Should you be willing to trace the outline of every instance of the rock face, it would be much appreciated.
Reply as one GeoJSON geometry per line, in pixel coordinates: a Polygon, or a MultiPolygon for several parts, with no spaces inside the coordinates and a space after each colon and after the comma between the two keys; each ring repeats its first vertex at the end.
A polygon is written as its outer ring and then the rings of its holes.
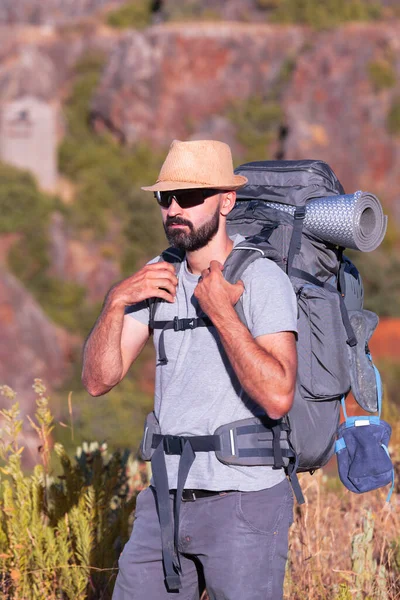
{"type": "Polygon", "coordinates": [[[114,258],[107,258],[104,254],[116,245],[90,241],[81,241],[76,236],[72,237],[65,226],[64,220],[61,214],[55,213],[52,217],[50,229],[50,246],[51,266],[49,274],[58,278],[79,284],[87,290],[87,300],[92,303],[101,302],[112,284],[121,279],[121,274],[118,261],[114,258]]]}
{"type": "MultiPolygon", "coordinates": [[[[102,28],[69,33],[67,37],[37,28],[25,28],[19,31],[3,26],[0,31],[0,108],[27,93],[52,104],[65,97],[75,62],[88,50],[103,50],[110,57],[92,104],[93,124],[111,129],[125,143],[134,145],[145,140],[157,146],[168,146],[173,138],[216,138],[229,142],[239,157],[242,143],[229,110],[233,103],[259,96],[279,102],[283,110],[279,148],[283,158],[321,158],[331,164],[347,190],[365,189],[379,194],[400,224],[400,205],[396,202],[400,181],[399,162],[400,138],[388,127],[388,116],[400,98],[400,47],[397,24],[347,25],[330,32],[313,33],[304,27],[218,22],[156,25],[142,32],[134,31],[118,33],[102,28]],[[285,84],[277,87],[286,72],[285,84]]],[[[0,355],[0,381],[9,384],[28,397],[34,377],[41,377],[55,386],[66,376],[71,342],[68,336],[61,336],[31,297],[6,270],[0,272],[0,325],[2,332],[0,355]]],[[[106,246],[70,236],[59,216],[54,214],[51,230],[52,265],[51,274],[83,285],[89,289],[91,302],[101,300],[111,283],[120,277],[116,257],[111,258],[106,246]]],[[[52,1],[45,3],[38,0],[4,0],[0,7],[0,22],[46,22],[89,12],[105,5],[104,0],[52,1]]],[[[237,11],[246,4],[245,0],[228,2],[206,0],[203,7],[232,12],[224,18],[239,18],[237,11]]],[[[0,239],[0,263],[12,240],[0,239]]],[[[398,354],[398,346],[393,346],[392,356],[398,354]]],[[[165,1],[165,11],[173,6],[165,1]]]]}
{"type": "Polygon", "coordinates": [[[133,32],[126,35],[115,48],[93,103],[93,117],[111,125],[129,145],[144,139],[159,145],[166,145],[174,138],[186,138],[204,125],[214,115],[223,114],[232,102],[267,93],[269,88],[279,75],[287,57],[298,54],[305,40],[305,31],[297,27],[274,28],[270,26],[241,25],[233,23],[154,26],[143,33],[133,32]]]}
{"type": "Polygon", "coordinates": [[[2,332],[0,350],[0,382],[9,386],[18,392],[22,413],[30,412],[34,395],[32,388],[34,378],[42,378],[50,388],[60,384],[68,375],[69,353],[72,347],[72,338],[54,326],[45,315],[40,307],[26,290],[12,275],[0,267],[0,328],[2,332]]]}
{"type": "Polygon", "coordinates": [[[311,42],[311,47],[300,56],[290,85],[286,92],[284,103],[289,133],[286,142],[286,158],[310,157],[326,160],[333,167],[349,194],[357,189],[370,190],[377,194],[392,207],[393,213],[400,224],[400,206],[396,201],[400,184],[400,173],[398,167],[400,152],[400,138],[389,131],[387,118],[393,104],[400,96],[400,49],[398,24],[358,25],[352,24],[334,31],[320,34],[311,42]],[[379,82],[379,74],[388,73],[387,87],[379,82]],[[376,70],[376,77],[371,76],[370,70],[373,65],[376,70]]]}
{"type": "Polygon", "coordinates": [[[75,0],[71,1],[59,0],[47,0],[44,2],[41,0],[3,0],[0,4],[0,24],[19,24],[23,23],[35,25],[50,24],[50,25],[63,23],[90,15],[107,6],[117,6],[124,3],[127,0],[75,0]]]}
{"type": "Polygon", "coordinates": [[[400,206],[395,202],[400,181],[400,172],[396,167],[400,150],[400,138],[390,131],[387,122],[389,113],[400,97],[400,45],[398,41],[398,24],[350,24],[329,32],[311,33],[307,28],[231,23],[159,25],[142,32],[129,32],[116,44],[93,102],[93,120],[108,125],[129,145],[144,140],[166,147],[173,138],[214,137],[235,144],[235,133],[227,119],[227,110],[234,100],[244,100],[256,95],[267,96],[282,76],[283,70],[290,62],[293,66],[289,84],[281,88],[279,100],[284,111],[283,131],[286,135],[282,158],[322,158],[332,165],[348,192],[363,189],[378,193],[400,223],[400,206]]]}

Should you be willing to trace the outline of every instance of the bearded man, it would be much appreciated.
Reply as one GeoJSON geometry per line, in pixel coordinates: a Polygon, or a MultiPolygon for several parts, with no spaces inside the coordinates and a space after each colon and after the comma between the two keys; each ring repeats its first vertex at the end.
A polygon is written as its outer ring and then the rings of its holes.
{"type": "Polygon", "coordinates": [[[85,345],[82,381],[91,395],[98,396],[106,393],[121,381],[153,332],[157,354],[156,381],[152,437],[153,484],[138,495],[133,532],[121,555],[113,600],[162,600],[176,596],[185,600],[198,599],[205,586],[211,600],[277,600],[281,599],[293,503],[292,491],[282,468],[227,464],[217,459],[214,432],[218,427],[262,413],[277,421],[290,410],[294,396],[297,362],[295,335],[297,319],[296,300],[289,279],[276,264],[268,260],[255,260],[245,271],[241,280],[232,285],[224,279],[222,268],[233,247],[244,239],[239,235],[229,238],[226,226],[227,217],[235,204],[236,190],[247,183],[245,177],[234,174],[230,148],[225,143],[209,140],[182,142],[174,140],[154,186],[141,188],[155,193],[169,244],[183,253],[183,260],[176,265],[158,257],[131,276],[111,288],[106,297],[103,309],[85,345]],[[248,327],[238,317],[234,307],[240,298],[248,327]],[[151,314],[155,301],[157,306],[155,327],[151,314]]]}

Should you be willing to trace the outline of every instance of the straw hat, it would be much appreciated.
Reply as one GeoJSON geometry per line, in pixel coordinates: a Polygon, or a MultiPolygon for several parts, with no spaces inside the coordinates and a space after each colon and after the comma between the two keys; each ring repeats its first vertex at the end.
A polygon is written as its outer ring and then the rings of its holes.
{"type": "Polygon", "coordinates": [[[167,156],[161,168],[156,184],[140,188],[147,191],[169,191],[183,189],[205,188],[227,190],[236,190],[247,183],[247,178],[243,176],[234,174],[232,158],[230,147],[223,142],[211,140],[199,140],[183,142],[175,139],[171,145],[167,156]]]}

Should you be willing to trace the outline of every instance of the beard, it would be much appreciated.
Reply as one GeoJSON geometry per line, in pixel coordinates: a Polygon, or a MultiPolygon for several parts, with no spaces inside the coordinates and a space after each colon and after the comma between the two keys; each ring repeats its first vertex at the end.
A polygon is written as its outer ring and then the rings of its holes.
{"type": "Polygon", "coordinates": [[[170,245],[186,252],[193,252],[199,250],[207,245],[214,237],[219,229],[220,211],[218,207],[211,219],[196,229],[191,222],[179,217],[167,217],[164,226],[166,236],[170,245]],[[189,228],[189,232],[181,230],[173,229],[170,226],[174,224],[179,225],[185,225],[189,228]]]}

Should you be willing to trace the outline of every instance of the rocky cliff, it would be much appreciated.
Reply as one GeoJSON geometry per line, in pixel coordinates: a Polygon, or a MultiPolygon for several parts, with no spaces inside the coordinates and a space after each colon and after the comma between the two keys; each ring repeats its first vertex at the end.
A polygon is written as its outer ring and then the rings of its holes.
{"type": "Polygon", "coordinates": [[[11,387],[20,394],[19,398],[23,415],[30,411],[34,395],[32,388],[34,378],[42,378],[51,388],[58,385],[70,374],[69,367],[74,339],[64,331],[54,326],[44,314],[41,308],[21,284],[8,272],[0,267],[0,316],[1,332],[0,359],[0,382],[11,387]]]}
{"type": "MultiPolygon", "coordinates": [[[[260,109],[253,125],[262,139],[266,116],[261,107],[265,104],[277,107],[274,125],[265,137],[263,150],[258,157],[303,158],[321,158],[330,163],[348,191],[367,189],[378,194],[400,224],[400,206],[397,200],[400,178],[397,166],[400,149],[400,64],[399,23],[350,24],[331,31],[313,32],[306,27],[217,22],[155,25],[143,31],[116,32],[103,26],[86,25],[80,30],[62,31],[39,28],[2,28],[0,54],[0,104],[27,94],[37,95],[45,101],[63,103],[73,80],[76,61],[88,51],[105,52],[106,66],[91,104],[91,120],[95,128],[112,130],[115,138],[134,148],[145,140],[155,147],[167,147],[173,138],[215,137],[231,143],[238,163],[245,155],[247,149],[245,113],[260,109]]],[[[69,350],[60,342],[59,333],[28,294],[6,271],[0,273],[1,292],[5,299],[1,304],[0,323],[3,333],[0,381],[29,390],[33,376],[51,377],[55,385],[63,378],[69,350]]],[[[119,275],[118,262],[101,256],[103,246],[67,233],[62,222],[56,215],[50,227],[51,262],[50,271],[54,276],[78,283],[91,290],[91,301],[98,301],[119,275]]],[[[83,11],[96,3],[82,1],[73,9],[83,11]]],[[[3,2],[3,8],[13,6],[3,2]]],[[[111,254],[118,257],[114,247],[111,254]]]]}
{"type": "Polygon", "coordinates": [[[283,99],[288,129],[288,134],[285,144],[285,154],[287,158],[318,157],[332,165],[347,190],[368,189],[379,195],[400,224],[400,205],[397,200],[400,188],[400,174],[398,168],[400,152],[400,140],[395,122],[391,128],[389,116],[400,99],[400,61],[399,22],[392,25],[350,25],[331,32],[321,33],[309,42],[309,47],[298,57],[292,79],[283,99]]]}
{"type": "Polygon", "coordinates": [[[255,95],[266,95],[280,73],[286,59],[299,54],[306,38],[306,32],[298,27],[280,27],[248,25],[234,23],[208,24],[195,24],[154,26],[143,33],[131,32],[125,35],[114,49],[92,105],[94,118],[110,124],[128,144],[135,144],[144,139],[159,145],[167,145],[174,137],[186,138],[209,126],[210,120],[217,115],[224,117],[226,110],[234,101],[243,100],[255,95]]]}
{"type": "Polygon", "coordinates": [[[47,0],[44,2],[41,0],[3,0],[0,4],[0,23],[11,25],[18,24],[49,25],[60,24],[81,19],[81,18],[95,13],[105,7],[114,7],[124,3],[126,0],[75,0],[71,1],[59,0],[47,0]]]}
{"type": "Polygon", "coordinates": [[[195,24],[155,26],[142,33],[129,32],[116,44],[93,102],[93,118],[109,125],[129,145],[145,140],[164,146],[174,138],[199,137],[199,132],[208,137],[221,137],[235,144],[235,124],[227,116],[232,103],[258,96],[267,100],[272,92],[282,108],[280,158],[322,158],[331,164],[347,190],[368,189],[379,194],[400,223],[400,205],[396,202],[400,180],[397,164],[400,148],[397,120],[390,117],[395,117],[400,96],[400,46],[398,42],[399,24],[350,24],[333,31],[314,33],[305,28],[231,23],[195,24]],[[277,94],[274,89],[282,79],[283,70],[287,81],[277,94]]]}

